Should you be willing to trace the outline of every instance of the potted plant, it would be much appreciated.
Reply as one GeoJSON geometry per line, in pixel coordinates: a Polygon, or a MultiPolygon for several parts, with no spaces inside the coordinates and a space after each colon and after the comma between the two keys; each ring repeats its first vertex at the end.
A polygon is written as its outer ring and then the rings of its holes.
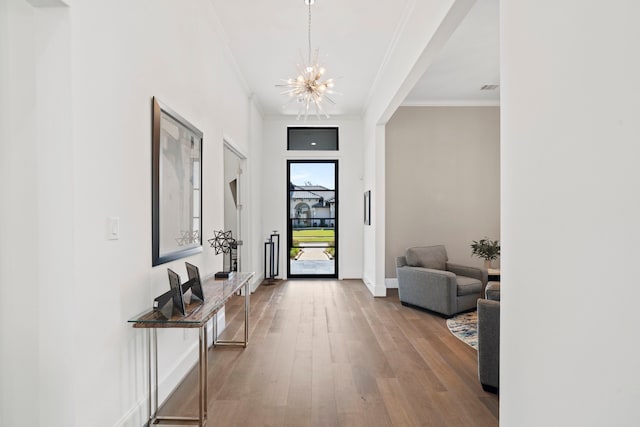
{"type": "Polygon", "coordinates": [[[495,240],[495,241],[489,239],[486,237],[477,241],[473,241],[471,245],[472,251],[472,255],[474,255],[485,260],[485,268],[491,268],[491,261],[497,259],[500,255],[500,248],[499,241],[495,240]]]}

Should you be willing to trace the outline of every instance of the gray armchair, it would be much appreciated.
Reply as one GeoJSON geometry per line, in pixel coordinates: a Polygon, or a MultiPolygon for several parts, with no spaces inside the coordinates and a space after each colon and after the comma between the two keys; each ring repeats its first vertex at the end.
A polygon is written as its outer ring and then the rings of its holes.
{"type": "Polygon", "coordinates": [[[500,282],[489,282],[486,288],[485,299],[479,299],[477,304],[478,314],[478,374],[480,382],[484,390],[498,394],[499,388],[500,336],[500,282]]]}
{"type": "Polygon", "coordinates": [[[417,307],[438,313],[446,317],[450,317],[458,313],[475,309],[477,304],[477,300],[482,297],[488,276],[486,269],[460,265],[448,262],[445,246],[440,245],[424,247],[415,247],[407,249],[405,256],[396,258],[396,266],[400,301],[403,305],[417,307]]]}

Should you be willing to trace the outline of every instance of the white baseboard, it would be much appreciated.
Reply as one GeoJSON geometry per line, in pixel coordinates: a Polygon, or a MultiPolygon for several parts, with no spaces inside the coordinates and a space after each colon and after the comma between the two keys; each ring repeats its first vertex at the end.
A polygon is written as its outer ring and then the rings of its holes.
{"type": "Polygon", "coordinates": [[[368,278],[366,276],[362,278],[362,280],[372,295],[373,296],[377,295],[376,294],[375,291],[375,287],[373,282],[368,278]]]}
{"type": "MultiPolygon", "coordinates": [[[[164,378],[160,378],[158,391],[159,397],[159,407],[164,401],[186,376],[197,362],[198,343],[195,343],[173,364],[164,378]]],[[[117,427],[139,427],[146,424],[147,420],[147,406],[149,397],[145,394],[144,398],[136,403],[115,425],[117,427]]],[[[145,364],[144,369],[147,369],[145,364]]]]}
{"type": "Polygon", "coordinates": [[[118,420],[114,425],[116,427],[139,427],[144,425],[147,421],[147,400],[146,398],[140,401],[118,420]]]}
{"type": "MultiPolygon", "coordinates": [[[[222,333],[226,327],[226,323],[225,306],[217,312],[214,318],[217,322],[216,326],[217,328],[218,334],[222,333]]],[[[213,328],[208,326],[207,324],[208,344],[210,347],[213,343],[213,328]]]]}
{"type": "Polygon", "coordinates": [[[385,278],[385,284],[387,289],[396,288],[398,288],[398,282],[397,278],[385,278]]]}
{"type": "Polygon", "coordinates": [[[250,285],[251,291],[252,293],[256,291],[259,286],[261,285],[264,280],[264,275],[262,274],[258,276],[254,276],[254,278],[252,284],[250,285]]]}

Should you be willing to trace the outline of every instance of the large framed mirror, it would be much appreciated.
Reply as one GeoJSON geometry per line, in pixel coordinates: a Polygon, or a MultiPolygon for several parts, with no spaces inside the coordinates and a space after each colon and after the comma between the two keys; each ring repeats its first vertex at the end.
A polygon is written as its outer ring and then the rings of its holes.
{"type": "Polygon", "coordinates": [[[156,266],[173,260],[189,256],[202,251],[202,151],[203,133],[193,125],[154,97],[152,101],[153,105],[152,132],[152,265],[156,266]]]}

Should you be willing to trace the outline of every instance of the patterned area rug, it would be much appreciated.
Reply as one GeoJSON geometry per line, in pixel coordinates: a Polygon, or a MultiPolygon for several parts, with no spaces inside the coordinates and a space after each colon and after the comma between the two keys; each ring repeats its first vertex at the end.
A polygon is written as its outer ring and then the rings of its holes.
{"type": "Polygon", "coordinates": [[[477,350],[477,311],[460,314],[446,320],[447,327],[453,335],[470,346],[477,350]]]}

